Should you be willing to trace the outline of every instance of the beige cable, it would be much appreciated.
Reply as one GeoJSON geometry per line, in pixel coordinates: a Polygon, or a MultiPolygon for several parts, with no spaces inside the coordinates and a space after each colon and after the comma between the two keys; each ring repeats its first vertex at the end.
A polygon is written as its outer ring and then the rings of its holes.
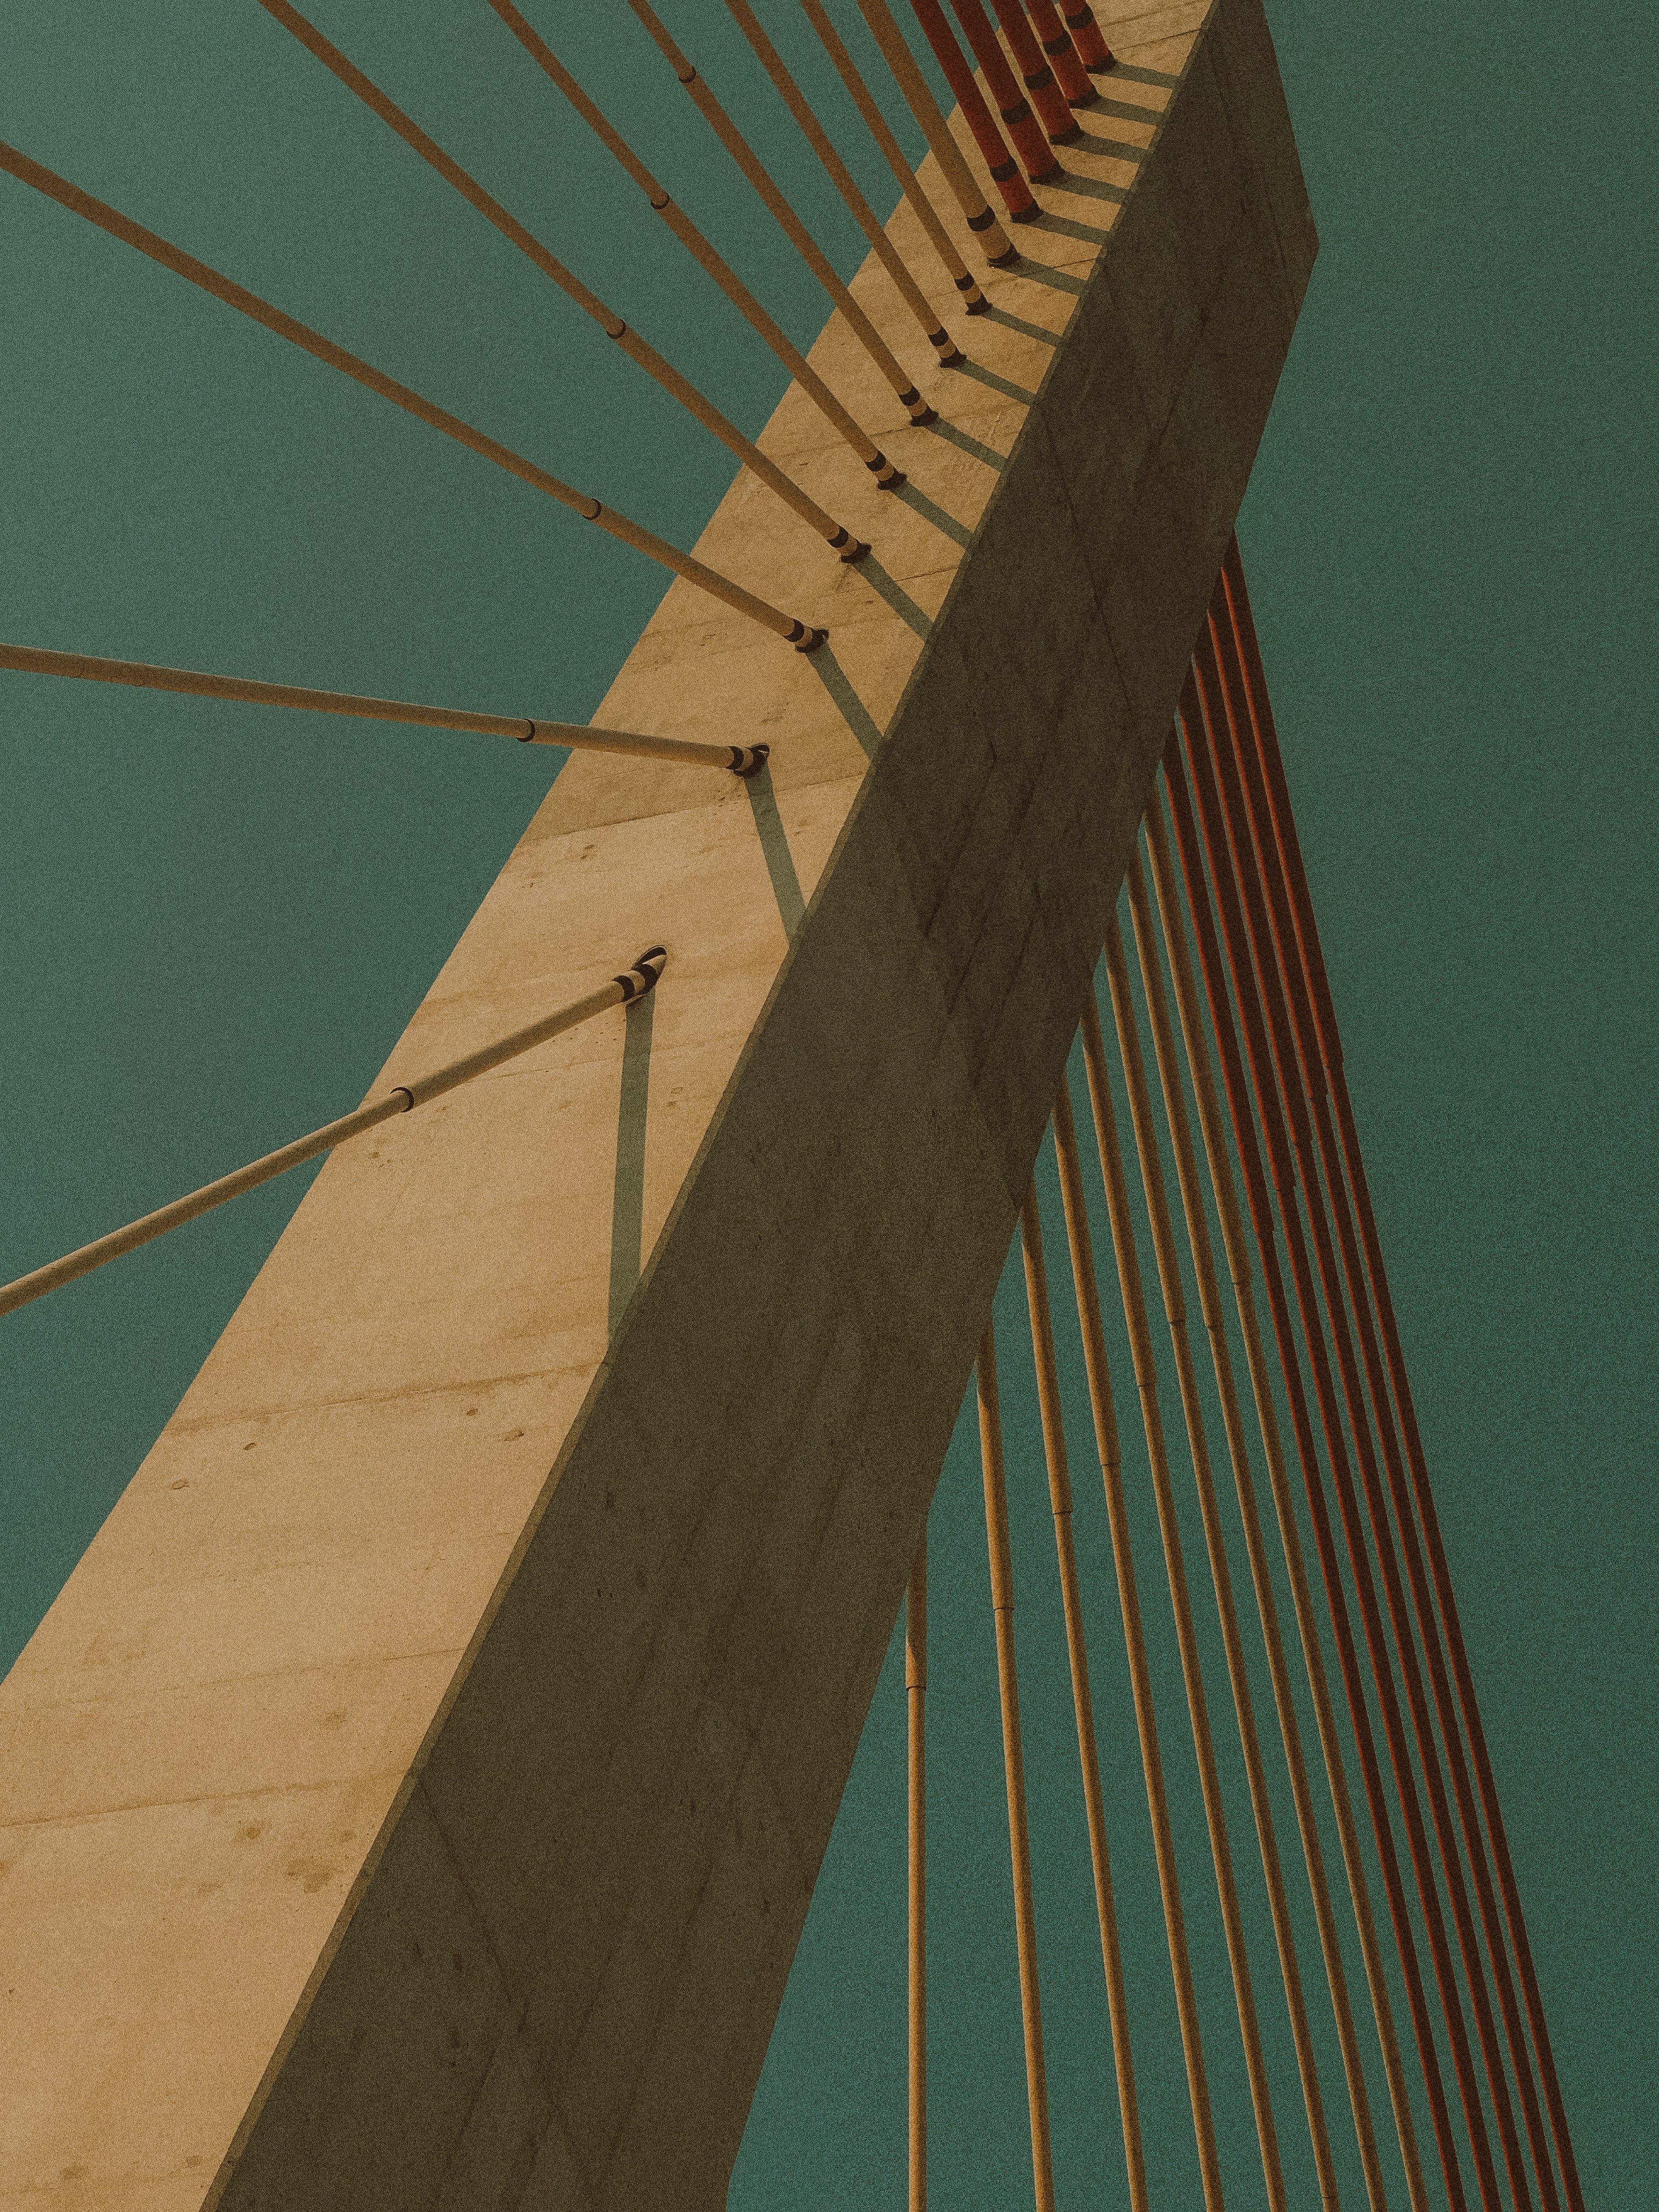
{"type": "Polygon", "coordinates": [[[860,13],[958,204],[969,230],[977,236],[992,266],[1009,266],[1018,259],[1017,250],[986,200],[885,0],[856,0],[860,13]]]}
{"type": "Polygon", "coordinates": [[[1038,1208],[1034,1183],[1029,1186],[1021,1208],[1022,1248],[1066,1638],[1132,2212],[1147,2212],[1146,2181],[1129,2033],[1127,2006],[1113,1888],[1073,1526],[1073,1506],[1038,1208]]]}
{"type": "MultiPolygon", "coordinates": [[[[1331,2212],[1338,2206],[1336,2179],[1279,1855],[1200,1400],[1165,1183],[1121,930],[1115,916],[1106,941],[1109,983],[1158,1277],[1165,1312],[1265,1884],[1322,2204],[1331,2212]]],[[[1141,963],[1161,1070],[1169,1028],[1158,970],[1141,963]]],[[[1137,888],[1145,904],[1137,860],[1132,859],[1129,882],[1132,906],[1137,888]]]]}
{"type": "MultiPolygon", "coordinates": [[[[1098,1017],[1091,991],[1085,1006],[1082,1025],[1085,1060],[1126,1317],[1140,1401],[1188,1711],[1269,2206],[1273,2212],[1285,2212],[1286,2198],[1236,1885],[1158,1397],[1156,1368],[1098,1017]]],[[[1108,952],[1116,933],[1114,921],[1108,952]]]]}
{"type": "Polygon", "coordinates": [[[977,1364],[978,1407],[992,1601],[994,1620],[1023,2025],[1036,2212],[1054,2212],[1054,2201],[1013,1628],[1013,1585],[993,1323],[988,1321],[981,1342],[977,1364]]]}
{"type": "Polygon", "coordinates": [[[944,366],[958,366],[963,356],[930,304],[883,226],[746,0],[726,0],[726,6],[876,255],[944,366]]]}
{"type": "Polygon", "coordinates": [[[488,0],[493,10],[646,197],[653,210],[728,299],[874,477],[879,489],[894,489],[905,481],[746,284],[672,197],[510,0],[488,0]]]}
{"type": "Polygon", "coordinates": [[[927,1674],[927,1540],[926,1529],[913,1563],[906,1595],[905,1670],[907,1712],[908,2130],[908,2212],[927,2212],[927,1954],[926,1934],[926,1765],[925,1705],[927,1674]]]}
{"type": "Polygon", "coordinates": [[[769,212],[776,221],[905,408],[914,424],[924,426],[938,418],[815,240],[735,124],[667,31],[647,0],[626,0],[630,9],[673,70],[678,79],[769,212]]]}
{"type": "Polygon", "coordinates": [[[823,645],[828,632],[789,617],[733,582],[435,404],[243,287],[9,145],[0,143],[0,167],[296,346],[514,476],[806,653],[823,645]]]}
{"type": "MultiPolygon", "coordinates": [[[[1152,881],[1222,1234],[1328,1780],[1413,2211],[1428,2212],[1428,2198],[1322,1647],[1255,1297],[1249,1237],[1232,1170],[1213,1063],[1182,922],[1178,883],[1161,814],[1155,805],[1146,821],[1152,881]]],[[[1368,2103],[1355,2103],[1356,2128],[1366,2114],[1360,2145],[1371,2204],[1384,2201],[1368,2103]]],[[[1358,2063],[1351,2014],[1337,2022],[1351,2087],[1358,2063]]],[[[1249,1508],[1240,1491],[1255,1572],[1260,1523],[1252,1487],[1249,1508]]],[[[1316,1899],[1322,1946],[1334,1944],[1323,1916],[1329,1907],[1322,1872],[1316,1899]]]]}
{"type": "Polygon", "coordinates": [[[1121,1449],[1100,1310],[1098,1287],[1069,1092],[1063,1077],[1053,1114],[1063,1206],[1082,1334],[1092,1418],[1106,1503],[1145,1784],[1206,2212],[1224,2212],[1223,2188],[1165,1787],[1121,1474],[1121,1449]]]}
{"type": "Polygon", "coordinates": [[[259,0],[259,4],[504,236],[665,391],[836,550],[845,562],[860,559],[870,548],[824,510],[667,360],[586,285],[287,0],[259,0]]]}
{"type": "Polygon", "coordinates": [[[436,1071],[398,1085],[372,1102],[208,1184],[0,1287],[0,1315],[9,1314],[32,1302],[386,1121],[424,1104],[618,1005],[629,1004],[654,988],[667,957],[662,946],[649,949],[629,969],[586,996],[436,1071]]]}
{"type": "Polygon", "coordinates": [[[608,730],[537,718],[514,717],[398,702],[6,643],[0,643],[0,668],[88,680],[243,703],[264,704],[362,719],[508,737],[523,743],[617,753],[684,764],[722,767],[746,778],[757,773],[769,756],[769,745],[737,746],[608,730]]]}
{"type": "Polygon", "coordinates": [[[915,175],[821,0],[801,0],[802,8],[878,146],[969,314],[983,313],[988,303],[915,175]]]}
{"type": "MultiPolygon", "coordinates": [[[[1138,854],[1131,860],[1127,885],[1138,958],[1201,1314],[1207,1335],[1257,1608],[1352,2112],[1370,2203],[1379,2212],[1386,2200],[1372,2122],[1303,1747],[1218,1288],[1218,1283],[1146,884],[1138,854]]],[[[1322,2185],[1334,2203],[1337,2188],[1327,2142],[1320,2166],[1322,2185]]]]}

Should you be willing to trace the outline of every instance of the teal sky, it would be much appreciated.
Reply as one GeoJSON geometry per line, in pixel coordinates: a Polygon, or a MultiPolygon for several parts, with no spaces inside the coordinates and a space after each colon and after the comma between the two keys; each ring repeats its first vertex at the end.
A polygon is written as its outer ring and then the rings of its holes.
{"type": "MultiPolygon", "coordinates": [[[[1606,1],[1363,11],[1271,0],[1271,17],[1323,248],[1240,527],[1395,1296],[1589,2203],[1633,2204],[1658,2158],[1653,1508],[1656,975],[1652,11],[1606,1]]],[[[543,794],[557,758],[489,742],[6,677],[0,684],[0,1277],[10,1277],[356,1103],[543,794]]],[[[494,709],[586,719],[660,595],[661,579],[623,549],[8,179],[0,179],[1,631],[9,640],[494,709]]],[[[0,134],[485,428],[688,544],[729,480],[729,462],[249,0],[11,0],[0,134]]],[[[0,1325],[0,1668],[10,1663],[182,1394],[301,1195],[303,1176],[257,1194],[0,1325]]],[[[751,428],[779,384],[771,359],[699,283],[478,0],[330,0],[310,12],[500,197],[751,428]]],[[[782,2014],[733,2192],[738,2208],[898,2202],[902,2117],[902,1698],[889,1665],[782,2014]]],[[[937,2202],[975,2204],[1029,2190],[974,1456],[959,1432],[935,1508],[937,2202]]],[[[1062,2201],[1123,2201],[1103,2064],[1097,1954],[1079,1905],[1018,1298],[1005,1284],[1011,1486],[1030,1637],[1030,1756],[1062,2201]]],[[[809,285],[707,157],[621,7],[530,9],[804,342],[822,321],[809,285]]],[[[664,10],[783,167],[844,267],[859,242],[795,155],[714,0],[664,10]]],[[[1166,2198],[1184,2195],[1184,2098],[1155,1988],[1154,1928],[1132,1909],[1145,2042],[1136,2047],[1166,2198]]],[[[1132,1899],[1143,1854],[1103,1572],[1103,1528],[1079,1529],[1093,1599],[1103,1740],[1132,1899]]],[[[1237,2140],[1240,2087],[1225,2048],[1224,1988],[1208,1990],[1218,2105],[1237,2140]]],[[[1279,2115],[1293,2185],[1302,2171],[1288,2097],[1279,2115]]]]}

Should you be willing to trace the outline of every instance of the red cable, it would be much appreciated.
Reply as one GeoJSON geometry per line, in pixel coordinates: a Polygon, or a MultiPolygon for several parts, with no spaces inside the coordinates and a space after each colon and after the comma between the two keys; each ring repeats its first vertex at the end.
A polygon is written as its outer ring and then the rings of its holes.
{"type": "MultiPolygon", "coordinates": [[[[1328,1457],[1340,1498],[1352,1480],[1296,1198],[1289,1144],[1274,1079],[1261,1003],[1257,997],[1213,774],[1201,733],[1203,706],[1194,670],[1189,676],[1176,725],[1188,754],[1202,825],[1202,854],[1179,747],[1173,740],[1165,755],[1166,784],[1214,1032],[1220,1048],[1230,1107],[1291,1407],[1327,1600],[1334,1626],[1339,1657],[1447,2195],[1453,2212],[1468,2212],[1462,2175],[1352,1634],[1328,1510],[1318,1468],[1277,1250],[1274,1218],[1260,1158],[1250,1098],[1244,1091],[1228,979],[1237,994],[1250,1074],[1279,1207],[1328,1457]],[[1225,952],[1224,959],[1210,912],[1203,855],[1208,855],[1225,952]]],[[[1363,1610],[1376,1604],[1368,1571],[1355,1579],[1363,1610]]]]}
{"type": "Polygon", "coordinates": [[[971,70],[963,57],[938,0],[911,0],[912,9],[987,164],[990,177],[999,188],[1013,222],[1031,222],[1041,212],[1039,205],[1019,174],[1018,163],[1000,133],[971,70]]]}
{"type": "MultiPolygon", "coordinates": [[[[992,0],[992,5],[1027,93],[1051,142],[1071,143],[1081,133],[1020,0],[992,0]]],[[[952,0],[959,16],[963,13],[958,0],[952,0]]]]}
{"type": "Polygon", "coordinates": [[[1417,1427],[1352,1110],[1343,1073],[1341,1048],[1236,540],[1224,564],[1222,590],[1261,781],[1258,817],[1271,826],[1272,847],[1288,902],[1297,958],[1285,963],[1317,1038],[1364,1252],[1364,1286],[1351,1273],[1350,1291],[1366,1341],[1368,1380],[1412,1577],[1414,1607],[1431,1671],[1463,1832],[1538,2181],[1547,2212],[1554,2212],[1558,2199],[1474,1805],[1423,1571],[1399,1449],[1401,1438],[1456,1685],[1520,1973],[1528,2021],[1571,2212],[1583,2212],[1576,2167],[1488,1758],[1417,1427]],[[1399,1420],[1399,1437],[1389,1419],[1374,1337],[1370,1331],[1366,1285],[1374,1299],[1399,1420]]]}
{"type": "MultiPolygon", "coordinates": [[[[1376,1461],[1311,1136],[1290,1014],[1278,970],[1263,888],[1256,874],[1235,744],[1229,739],[1235,710],[1206,619],[1195,660],[1206,738],[1226,820],[1230,866],[1240,886],[1257,982],[1265,1000],[1279,1087],[1291,1122],[1296,1163],[1354,1449],[1374,1531],[1389,1616],[1398,1640],[1406,1618],[1398,1569],[1388,1531],[1376,1461]]],[[[1444,1923],[1356,1496],[1346,1458],[1337,1474],[1339,1504],[1405,1821],[1408,1846],[1451,2045],[1462,2103],[1485,2212],[1500,2212],[1497,2176],[1444,1923]]],[[[1440,1782],[1407,1624],[1401,1657],[1415,1738],[1424,1761],[1432,1809],[1440,1782]]],[[[1303,1312],[1304,1333],[1322,1329],[1319,1306],[1310,1303],[1303,1312]]]]}
{"type": "Polygon", "coordinates": [[[1000,118],[1033,183],[1056,174],[1060,164],[1018,85],[980,0],[952,0],[953,9],[998,108],[1000,118]]]}
{"type": "Polygon", "coordinates": [[[1042,54],[1051,67],[1069,108],[1085,107],[1097,101],[1099,94],[1089,81],[1082,59],[1066,25],[1062,21],[1054,0],[1024,0],[1042,54]]]}
{"type": "Polygon", "coordinates": [[[1092,71],[1108,71],[1115,66],[1115,58],[1100,30],[1088,0],[1083,0],[1076,9],[1064,14],[1063,19],[1086,70],[1092,71]]]}

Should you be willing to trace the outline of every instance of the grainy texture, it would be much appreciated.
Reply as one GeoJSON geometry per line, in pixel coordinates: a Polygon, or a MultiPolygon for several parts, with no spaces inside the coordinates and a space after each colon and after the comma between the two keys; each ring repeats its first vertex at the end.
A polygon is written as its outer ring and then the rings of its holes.
{"type": "Polygon", "coordinates": [[[671,954],[653,1014],[641,1279],[606,1346],[623,1016],[607,1017],[329,1162],[178,1413],[0,1692],[0,1928],[16,1986],[0,2023],[7,2112],[0,2206],[38,2205],[75,2169],[80,2203],[135,2212],[718,2205],[1018,1206],[1305,287],[1315,243],[1259,0],[1222,0],[1107,28],[1115,48],[1172,82],[1115,88],[1109,152],[1076,149],[1024,270],[986,280],[1013,325],[957,324],[985,375],[943,378],[903,336],[878,270],[853,287],[949,416],[949,434],[893,430],[879,384],[834,328],[813,354],[912,477],[909,503],[849,481],[844,452],[793,391],[762,442],[875,543],[878,573],[840,569],[750,482],[734,485],[698,551],[832,627],[828,654],[806,661],[675,586],[597,719],[691,738],[772,739],[775,811],[809,908],[790,942],[744,787],[688,769],[574,758],[388,1064],[391,1081],[472,1048],[661,940],[671,954]]]}

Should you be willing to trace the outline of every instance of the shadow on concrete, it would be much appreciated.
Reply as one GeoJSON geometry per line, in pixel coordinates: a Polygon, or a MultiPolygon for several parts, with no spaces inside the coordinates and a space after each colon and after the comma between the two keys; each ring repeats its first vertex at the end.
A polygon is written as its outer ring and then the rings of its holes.
{"type": "Polygon", "coordinates": [[[980,319],[991,322],[1052,346],[1057,346],[1060,342],[1060,334],[1007,313],[994,305],[988,305],[981,313],[980,319]]]}
{"type": "MultiPolygon", "coordinates": [[[[815,672],[867,757],[873,759],[880,744],[882,734],[836,659],[831,647],[828,642],[807,657],[807,665],[815,672]]],[[[872,556],[860,568],[868,568],[872,556]]]]}
{"type": "Polygon", "coordinates": [[[1051,184],[1049,188],[1121,204],[1128,196],[1127,188],[1108,181],[1067,171],[1063,173],[1064,184],[1051,184]]]}
{"type": "MultiPolygon", "coordinates": [[[[918,636],[925,640],[931,633],[932,621],[901,584],[888,573],[872,551],[856,564],[854,570],[918,636]]],[[[818,654],[812,656],[815,665],[828,648],[821,648],[818,654]]],[[[902,498],[911,488],[908,485],[898,489],[902,498]]]]}
{"type": "MultiPolygon", "coordinates": [[[[924,426],[930,434],[939,437],[1000,473],[1006,465],[1008,457],[997,452],[940,416],[933,423],[924,426]]],[[[991,310],[994,316],[1000,311],[991,310]]],[[[1012,321],[1012,318],[1000,319],[1012,321]]]]}
{"type": "MultiPolygon", "coordinates": [[[[959,521],[943,509],[909,480],[896,489],[896,497],[956,544],[964,548],[971,542],[972,532],[969,526],[959,521]]],[[[870,563],[867,556],[863,567],[867,568],[870,563]]]]}
{"type": "Polygon", "coordinates": [[[614,1184],[608,1310],[608,1329],[613,1336],[641,1274],[642,1222],[649,1066],[655,991],[631,1001],[627,1007],[614,1184]]]}
{"type": "Polygon", "coordinates": [[[1144,159],[1150,150],[1148,147],[1130,142],[1116,140],[1085,131],[1078,143],[1079,149],[1093,155],[1103,155],[1130,161],[1139,161],[1144,159]]]}
{"type": "Polygon", "coordinates": [[[1176,76],[1118,61],[1110,74],[1118,80],[1171,89],[1176,88],[1182,80],[1176,76]]]}
{"type": "MultiPolygon", "coordinates": [[[[1100,246],[1108,242],[1109,232],[1097,227],[1088,225],[1045,209],[1030,227],[1049,234],[1069,237],[1087,244],[1100,246]]],[[[1047,283],[1057,289],[1082,292],[1085,280],[1066,271],[1046,268],[1033,261],[1024,272],[1036,281],[1047,283]]]]}
{"type": "MultiPolygon", "coordinates": [[[[1090,112],[1091,118],[1097,116],[1124,121],[1131,121],[1152,127],[1155,131],[1164,119],[1164,109],[1103,98],[1090,112]]],[[[1142,157],[1151,148],[1141,148],[1142,157]]]]}
{"type": "Polygon", "coordinates": [[[955,366],[953,373],[969,376],[1009,399],[1028,405],[1035,403],[1036,394],[974,361],[965,358],[955,366]]]}
{"type": "Polygon", "coordinates": [[[791,938],[805,915],[805,900],[776,804],[769,766],[763,765],[757,774],[744,781],[784,931],[791,938]]]}

